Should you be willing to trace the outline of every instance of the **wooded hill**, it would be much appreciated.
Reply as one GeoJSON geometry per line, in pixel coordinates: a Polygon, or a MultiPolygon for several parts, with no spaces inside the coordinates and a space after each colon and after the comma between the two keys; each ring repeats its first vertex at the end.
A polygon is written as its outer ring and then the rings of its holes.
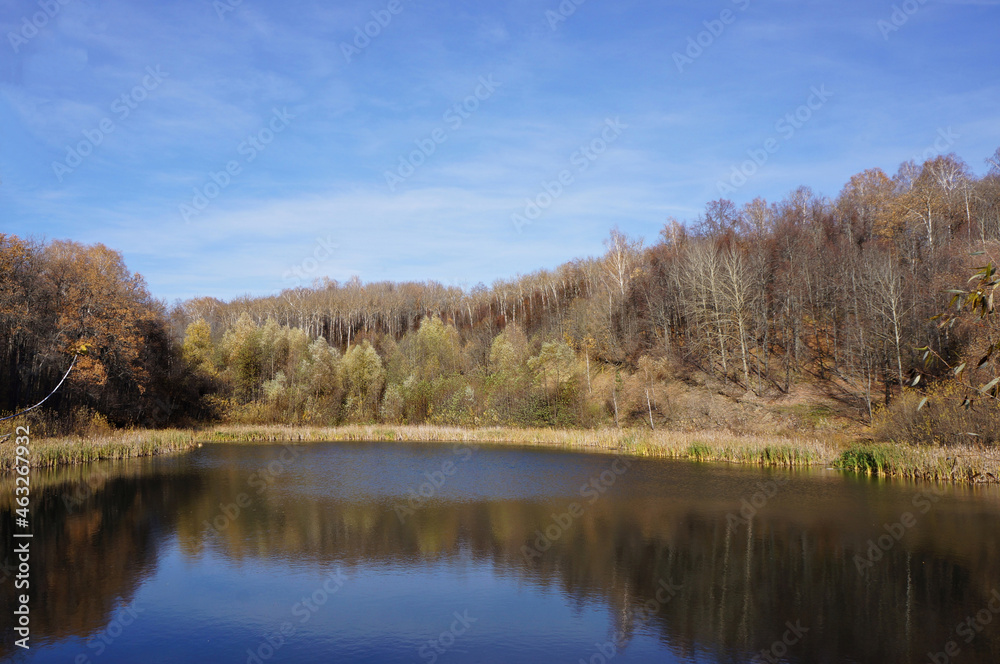
{"type": "MultiPolygon", "coordinates": [[[[1000,255],[1000,149],[981,178],[955,155],[938,156],[920,165],[907,161],[893,177],[876,168],[854,175],[834,200],[801,187],[773,204],[758,198],[740,207],[727,200],[711,201],[697,220],[667,220],[657,239],[648,242],[611,230],[605,254],[465,291],[435,283],[374,283],[321,281],[272,296],[240,298],[226,302],[205,296],[169,309],[151,297],[140,276],[131,273],[114,250],[62,241],[43,243],[0,235],[0,408],[11,411],[43,396],[55,385],[80,343],[89,347],[51,410],[66,427],[88,422],[145,425],[225,419],[246,422],[436,422],[452,424],[707,426],[744,427],[769,405],[822,403],[867,423],[881,404],[914,411],[919,389],[958,398],[999,368],[994,355],[968,365],[960,384],[942,382],[965,357],[979,358],[996,339],[996,321],[970,317],[943,328],[933,318],[950,304],[946,289],[964,288],[974,270],[1000,255]],[[927,365],[924,346],[942,360],[927,365]]],[[[919,433],[938,406],[922,409],[911,435],[942,439],[957,433],[919,433]]],[[[975,417],[995,418],[996,406],[982,404],[975,417]]]]}

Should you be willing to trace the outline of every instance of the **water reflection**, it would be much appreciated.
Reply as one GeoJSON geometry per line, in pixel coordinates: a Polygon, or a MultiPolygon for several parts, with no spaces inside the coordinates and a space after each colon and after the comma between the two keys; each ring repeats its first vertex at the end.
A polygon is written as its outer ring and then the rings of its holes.
{"type": "MultiPolygon", "coordinates": [[[[748,661],[762,651],[805,662],[923,662],[955,640],[963,662],[1000,662],[1000,625],[988,623],[967,643],[959,624],[987,608],[1000,580],[997,489],[945,488],[930,493],[928,486],[864,481],[821,472],[785,474],[743,468],[639,461],[609,482],[610,458],[526,450],[477,450],[410,513],[401,510],[413,488],[442,478],[433,473],[466,453],[450,446],[338,445],[299,448],[218,446],[185,457],[105,465],[79,505],[67,500],[90,476],[39,475],[34,490],[35,553],[32,570],[34,643],[83,639],[104,627],[117,606],[130,601],[140,584],[156,582],[157,557],[170,547],[193,566],[211,559],[265,567],[290,575],[317,569],[384,570],[385,576],[433,573],[450,585],[469,564],[517,584],[533,596],[557,596],[581,612],[602,606],[606,625],[583,640],[533,644],[539,649],[561,648],[550,661],[585,661],[609,641],[625,648],[619,659],[659,661],[748,661]],[[630,642],[649,636],[659,653],[630,642]]],[[[465,654],[450,652],[451,661],[477,661],[514,634],[491,633],[465,654]]],[[[557,634],[567,617],[534,614],[530,620],[557,634]]],[[[0,586],[0,612],[9,617],[14,591],[9,581],[0,586]]],[[[424,596],[404,607],[418,619],[436,600],[424,596]]],[[[5,500],[0,516],[5,533],[12,527],[12,501],[5,500]]],[[[371,626],[367,644],[389,635],[391,626],[371,626]]],[[[1,656],[12,654],[12,635],[4,629],[1,656]]],[[[477,594],[469,606],[487,605],[490,598],[477,594]]]]}
{"type": "MultiPolygon", "coordinates": [[[[32,473],[31,522],[32,526],[30,583],[32,643],[39,645],[71,637],[85,637],[104,627],[110,615],[130,599],[156,562],[158,550],[176,531],[178,514],[200,495],[201,477],[186,470],[174,460],[152,460],[146,459],[32,473]]],[[[7,621],[15,606],[14,580],[16,560],[10,546],[0,567],[0,613],[7,621]]],[[[3,534],[14,532],[14,479],[8,476],[0,480],[0,522],[3,534]]],[[[12,628],[0,631],[0,657],[16,652],[12,628]]]]}

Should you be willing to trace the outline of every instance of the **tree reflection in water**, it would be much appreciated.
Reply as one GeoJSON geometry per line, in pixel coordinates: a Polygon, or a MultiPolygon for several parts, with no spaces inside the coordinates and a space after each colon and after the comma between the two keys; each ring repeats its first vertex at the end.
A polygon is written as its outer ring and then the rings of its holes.
{"type": "MultiPolygon", "coordinates": [[[[954,632],[959,623],[987,606],[1000,583],[1000,538],[996,489],[949,489],[925,514],[914,508],[913,497],[924,487],[853,480],[836,475],[798,474],[748,523],[735,526],[727,518],[768,472],[637,460],[630,471],[607,495],[589,505],[573,489],[607,459],[547,452],[485,449],[476,454],[474,470],[402,522],[393,511],[409,482],[392,476],[397,448],[400,463],[421,473],[452,453],[450,448],[409,450],[406,446],[320,445],[306,449],[305,462],[262,492],[248,491],[247,472],[266,463],[281,448],[212,446],[185,457],[106,464],[90,496],[70,510],[65,499],[85,480],[84,470],[36,473],[32,510],[36,547],[31,565],[33,642],[88,636],[102,629],[113,613],[155,569],[158,551],[173,540],[192,559],[208,550],[234,561],[355,566],[381,561],[402,567],[467,558],[491,565],[495,575],[515,578],[539,589],[554,589],[580,606],[596,604],[608,607],[615,620],[607,632],[627,639],[638,629],[653,630],[676,657],[711,652],[721,661],[743,661],[780,639],[786,621],[799,621],[810,629],[788,656],[805,661],[911,662],[943,649],[948,640],[959,640],[963,661],[1000,662],[1000,630],[987,625],[969,645],[954,632]],[[553,490],[512,490],[497,498],[464,493],[465,487],[490,481],[516,487],[521,467],[538,462],[562,465],[565,477],[549,477],[553,490]],[[521,550],[574,499],[584,504],[583,514],[539,557],[526,558],[521,550]],[[855,556],[867,559],[870,545],[909,509],[917,522],[861,574],[855,556]],[[241,491],[249,494],[250,504],[217,533],[206,527],[241,491]],[[643,611],[665,582],[677,586],[669,602],[653,602],[655,613],[643,611]],[[358,462],[371,470],[370,483],[358,462]]],[[[0,612],[10,616],[15,590],[9,581],[0,586],[0,612]]],[[[6,497],[0,508],[3,532],[12,532],[13,501],[6,497]]],[[[14,651],[10,630],[3,630],[1,657],[14,651]]]]}

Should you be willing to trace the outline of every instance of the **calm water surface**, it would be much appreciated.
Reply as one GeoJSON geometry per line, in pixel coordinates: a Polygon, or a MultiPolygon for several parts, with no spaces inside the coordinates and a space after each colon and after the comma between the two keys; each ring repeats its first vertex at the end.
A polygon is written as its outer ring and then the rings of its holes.
{"type": "MultiPolygon", "coordinates": [[[[10,626],[15,592],[8,566],[0,567],[0,661],[39,663],[276,662],[594,662],[961,662],[1000,662],[1000,494],[997,489],[866,481],[829,471],[792,472],[643,460],[536,450],[389,443],[337,444],[292,447],[212,445],[187,455],[37,472],[33,476],[32,649],[16,649],[10,626]]],[[[12,558],[13,484],[5,477],[0,482],[0,518],[7,562],[12,558]]]]}

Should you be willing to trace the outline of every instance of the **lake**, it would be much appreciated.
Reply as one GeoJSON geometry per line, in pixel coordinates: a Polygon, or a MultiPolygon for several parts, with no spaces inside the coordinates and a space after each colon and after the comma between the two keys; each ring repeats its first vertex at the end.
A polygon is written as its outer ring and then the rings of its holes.
{"type": "Polygon", "coordinates": [[[189,454],[39,471],[32,474],[31,650],[13,646],[13,481],[0,480],[0,516],[6,549],[0,589],[0,660],[32,663],[283,662],[498,662],[988,662],[1000,662],[1000,489],[868,480],[825,469],[793,471],[627,458],[538,449],[372,442],[292,446],[208,445],[189,454]]]}

